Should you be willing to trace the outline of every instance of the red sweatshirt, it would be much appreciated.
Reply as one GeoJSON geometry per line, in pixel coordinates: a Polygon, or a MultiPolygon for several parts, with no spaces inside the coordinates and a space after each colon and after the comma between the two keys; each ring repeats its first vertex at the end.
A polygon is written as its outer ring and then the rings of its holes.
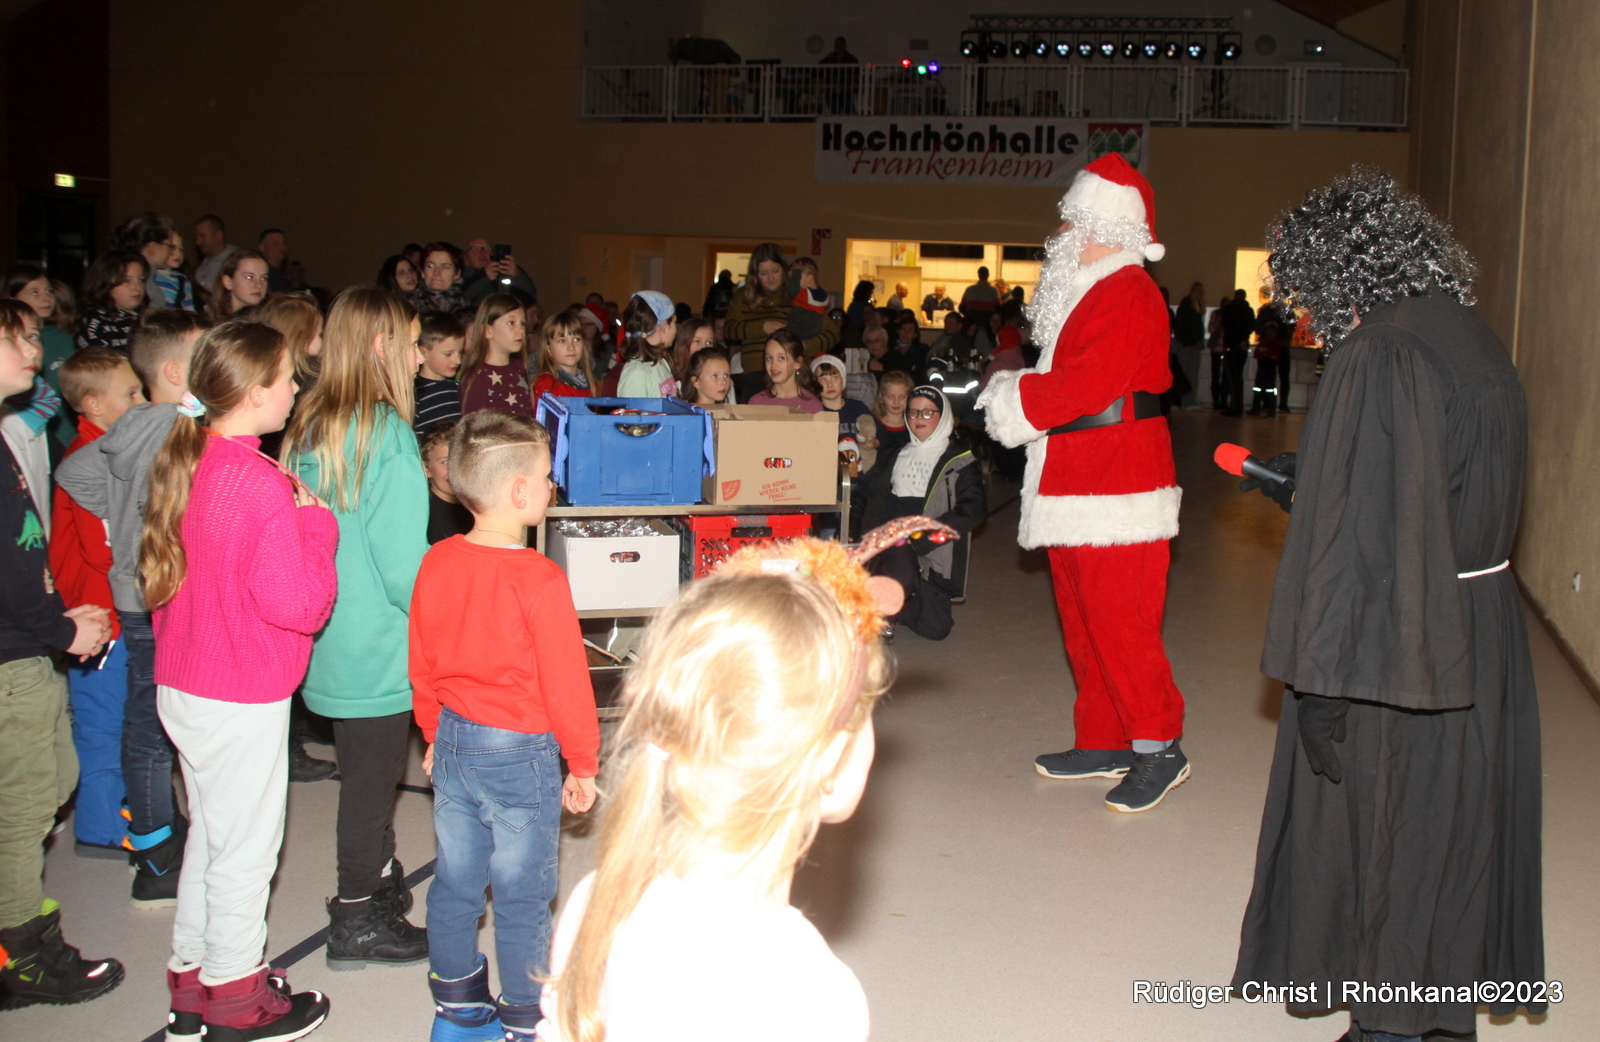
{"type": "MultiPolygon", "coordinates": [[[[112,559],[105,522],[82,507],[58,485],[54,490],[52,530],[48,548],[50,564],[55,583],[68,609],[88,604],[105,607],[111,614],[112,640],[120,636],[120,624],[114,609],[108,574],[112,559]]],[[[78,418],[78,436],[68,447],[63,459],[102,436],[105,432],[85,416],[78,418]]]]}
{"type": "Polygon", "coordinates": [[[536,550],[480,546],[458,535],[435,544],[425,556],[414,585],[410,614],[410,675],[415,715],[427,742],[434,742],[441,706],[481,725],[523,733],[553,733],[574,776],[591,778],[598,773],[599,728],[585,650],[567,579],[562,570],[536,550]]]}

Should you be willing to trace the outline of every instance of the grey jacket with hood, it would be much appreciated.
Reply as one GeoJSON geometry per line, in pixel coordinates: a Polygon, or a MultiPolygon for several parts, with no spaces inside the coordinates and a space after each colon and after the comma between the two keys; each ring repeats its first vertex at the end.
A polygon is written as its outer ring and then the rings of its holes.
{"type": "Polygon", "coordinates": [[[109,576],[116,611],[147,612],[138,577],[138,557],[149,487],[149,471],[154,458],[165,441],[178,415],[173,404],[141,404],[130,409],[100,438],[65,459],[56,472],[56,483],[85,509],[107,522],[113,559],[109,576]]]}

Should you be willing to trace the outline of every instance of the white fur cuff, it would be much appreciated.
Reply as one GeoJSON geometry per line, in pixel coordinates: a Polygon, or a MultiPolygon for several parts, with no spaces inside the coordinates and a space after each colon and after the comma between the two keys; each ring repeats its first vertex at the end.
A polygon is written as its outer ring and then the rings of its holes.
{"type": "Polygon", "coordinates": [[[1182,490],[1175,485],[1146,492],[1117,495],[1046,496],[1025,491],[1017,542],[1025,549],[1047,546],[1101,546],[1134,544],[1171,539],[1177,537],[1182,490]]]}
{"type": "Polygon", "coordinates": [[[1013,448],[1033,442],[1046,436],[1046,432],[1035,427],[1027,420],[1020,399],[1020,378],[1035,371],[1030,369],[1001,371],[995,374],[977,400],[977,406],[985,410],[985,422],[988,433],[1003,445],[1013,448]]]}

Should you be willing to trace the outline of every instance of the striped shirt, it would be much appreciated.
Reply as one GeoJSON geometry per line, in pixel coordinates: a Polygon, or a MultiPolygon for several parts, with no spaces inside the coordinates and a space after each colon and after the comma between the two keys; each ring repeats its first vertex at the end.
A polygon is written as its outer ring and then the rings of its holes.
{"type": "Polygon", "coordinates": [[[462,415],[459,386],[454,379],[435,380],[422,377],[419,373],[414,379],[415,403],[414,431],[420,436],[427,427],[435,422],[459,420],[462,415]]]}

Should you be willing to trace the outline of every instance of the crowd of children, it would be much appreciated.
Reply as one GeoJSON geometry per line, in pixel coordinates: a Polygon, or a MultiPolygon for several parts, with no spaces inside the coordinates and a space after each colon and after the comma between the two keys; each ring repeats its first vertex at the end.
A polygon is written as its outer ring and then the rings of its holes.
{"type": "MultiPolygon", "coordinates": [[[[747,561],[695,586],[654,627],[630,680],[598,870],[575,892],[551,941],[560,812],[585,813],[595,803],[600,734],[581,635],[565,574],[524,542],[551,500],[549,435],[533,418],[539,395],[671,397],[710,407],[733,402],[736,368],[718,316],[688,317],[663,294],[643,289],[614,317],[595,299],[548,316],[515,294],[484,294],[469,313],[413,309],[419,292],[449,306],[453,286],[412,276],[413,292],[352,287],[324,312],[309,296],[267,293],[270,265],[247,249],[229,256],[210,295],[181,273],[181,243],[148,214],[87,273],[73,352],[71,295],[36,268],[19,265],[0,304],[5,486],[0,507],[0,947],[0,1008],[89,1001],[118,986],[127,972],[116,959],[85,959],[62,937],[59,908],[42,893],[43,842],[70,798],[77,853],[131,862],[135,907],[173,908],[168,1039],[289,1040],[313,1031],[330,1013],[327,996],[294,990],[266,961],[266,906],[285,830],[295,699],[330,721],[341,777],[326,960],[333,969],[429,961],[437,1041],[751,1037],[866,1037],[861,986],[787,900],[789,878],[819,823],[849,817],[872,762],[871,707],[889,677],[866,571],[820,542],[802,567],[747,561]],[[421,928],[396,850],[393,810],[414,723],[426,739],[438,855],[421,928]],[[494,895],[498,998],[476,939],[487,890],[494,895]],[[660,974],[659,960],[682,962],[682,924],[701,923],[688,973],[660,974]],[[766,951],[784,973],[758,972],[739,952],[766,951]],[[783,1012],[797,988],[807,995],[803,1016],[783,1012]],[[774,661],[809,662],[805,672],[755,666],[774,661]]],[[[766,381],[747,400],[839,413],[841,437],[872,451],[905,430],[906,396],[893,371],[872,382],[875,404],[846,395],[846,362],[828,352],[839,334],[808,258],[788,265],[774,247],[752,260],[751,282],[772,314],[735,341],[766,381]]]]}

